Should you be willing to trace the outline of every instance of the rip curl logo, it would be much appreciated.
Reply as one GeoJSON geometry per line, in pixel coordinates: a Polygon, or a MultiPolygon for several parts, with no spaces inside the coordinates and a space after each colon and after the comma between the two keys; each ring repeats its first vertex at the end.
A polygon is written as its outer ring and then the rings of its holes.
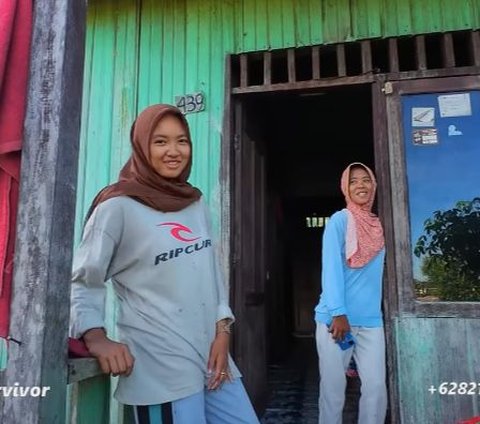
{"type": "Polygon", "coordinates": [[[209,239],[200,240],[202,237],[189,237],[189,235],[194,235],[193,231],[189,228],[182,224],[174,222],[168,222],[166,223],[158,224],[159,227],[170,227],[170,233],[172,237],[182,242],[191,244],[173,249],[156,255],[154,261],[155,265],[177,258],[180,256],[194,254],[205,248],[211,248],[211,240],[209,239]]]}
{"type": "Polygon", "coordinates": [[[172,237],[176,238],[176,239],[186,243],[195,241],[201,238],[200,237],[190,238],[181,234],[182,233],[184,233],[193,234],[192,230],[182,224],[173,222],[168,222],[166,223],[159,224],[157,225],[161,227],[163,226],[167,226],[171,227],[170,234],[171,232],[172,237]]]}

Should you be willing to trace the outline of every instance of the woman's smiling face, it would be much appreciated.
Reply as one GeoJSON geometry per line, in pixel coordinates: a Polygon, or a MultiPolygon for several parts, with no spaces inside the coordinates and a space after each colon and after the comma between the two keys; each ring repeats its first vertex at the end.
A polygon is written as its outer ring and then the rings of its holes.
{"type": "Polygon", "coordinates": [[[165,178],[172,179],[178,178],[188,164],[191,156],[191,145],[186,131],[181,121],[175,115],[166,115],[157,124],[152,134],[150,141],[150,162],[152,166],[158,174],[165,178]]]}
{"type": "Polygon", "coordinates": [[[372,194],[373,187],[373,183],[371,178],[368,172],[362,167],[355,167],[350,170],[349,183],[349,195],[351,200],[357,205],[362,206],[366,204],[370,201],[372,194]]]}

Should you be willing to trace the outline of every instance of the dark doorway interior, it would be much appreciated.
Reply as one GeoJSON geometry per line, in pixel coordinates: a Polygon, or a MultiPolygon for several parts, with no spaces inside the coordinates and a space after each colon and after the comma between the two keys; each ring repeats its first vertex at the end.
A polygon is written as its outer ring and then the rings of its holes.
{"type": "MultiPolygon", "coordinates": [[[[265,195],[266,201],[265,238],[266,242],[265,281],[265,345],[270,378],[278,380],[278,368],[287,363],[291,369],[292,361],[300,363],[298,372],[310,380],[317,375],[315,355],[313,309],[317,302],[320,293],[321,253],[321,241],[325,219],[335,211],[344,207],[344,202],[339,185],[341,172],[352,161],[362,161],[373,168],[374,163],[371,89],[369,85],[358,85],[313,92],[260,95],[243,100],[247,128],[255,128],[251,139],[262,144],[260,149],[265,161],[266,174],[265,195]]],[[[309,422],[306,416],[300,419],[297,413],[295,422],[309,422]]]]}

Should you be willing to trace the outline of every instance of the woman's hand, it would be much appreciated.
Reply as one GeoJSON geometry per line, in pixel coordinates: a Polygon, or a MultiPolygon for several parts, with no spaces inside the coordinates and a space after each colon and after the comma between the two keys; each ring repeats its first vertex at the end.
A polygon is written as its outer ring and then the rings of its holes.
{"type": "Polygon", "coordinates": [[[129,350],[127,345],[110,340],[107,336],[104,329],[96,328],[87,331],[83,336],[83,339],[89,351],[98,361],[103,373],[108,374],[112,374],[113,376],[122,375],[129,376],[132,370],[134,363],[134,359],[129,350]]]}
{"type": "Polygon", "coordinates": [[[229,373],[228,364],[228,359],[230,336],[228,332],[219,332],[216,336],[211,345],[208,364],[208,370],[211,375],[207,387],[210,390],[218,389],[225,380],[231,378],[229,373]]]}
{"type": "Polygon", "coordinates": [[[345,338],[346,333],[350,331],[350,326],[346,315],[341,315],[333,318],[333,320],[329,328],[329,332],[332,334],[332,338],[337,341],[341,341],[345,338]]]}

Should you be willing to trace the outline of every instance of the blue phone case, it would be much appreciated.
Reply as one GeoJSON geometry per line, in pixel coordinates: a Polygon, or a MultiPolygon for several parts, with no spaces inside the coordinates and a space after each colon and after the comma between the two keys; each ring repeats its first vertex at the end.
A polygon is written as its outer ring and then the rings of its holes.
{"type": "Polygon", "coordinates": [[[345,336],[343,340],[339,341],[336,341],[336,342],[342,350],[346,350],[350,348],[355,344],[355,340],[351,333],[349,331],[345,336]]]}

